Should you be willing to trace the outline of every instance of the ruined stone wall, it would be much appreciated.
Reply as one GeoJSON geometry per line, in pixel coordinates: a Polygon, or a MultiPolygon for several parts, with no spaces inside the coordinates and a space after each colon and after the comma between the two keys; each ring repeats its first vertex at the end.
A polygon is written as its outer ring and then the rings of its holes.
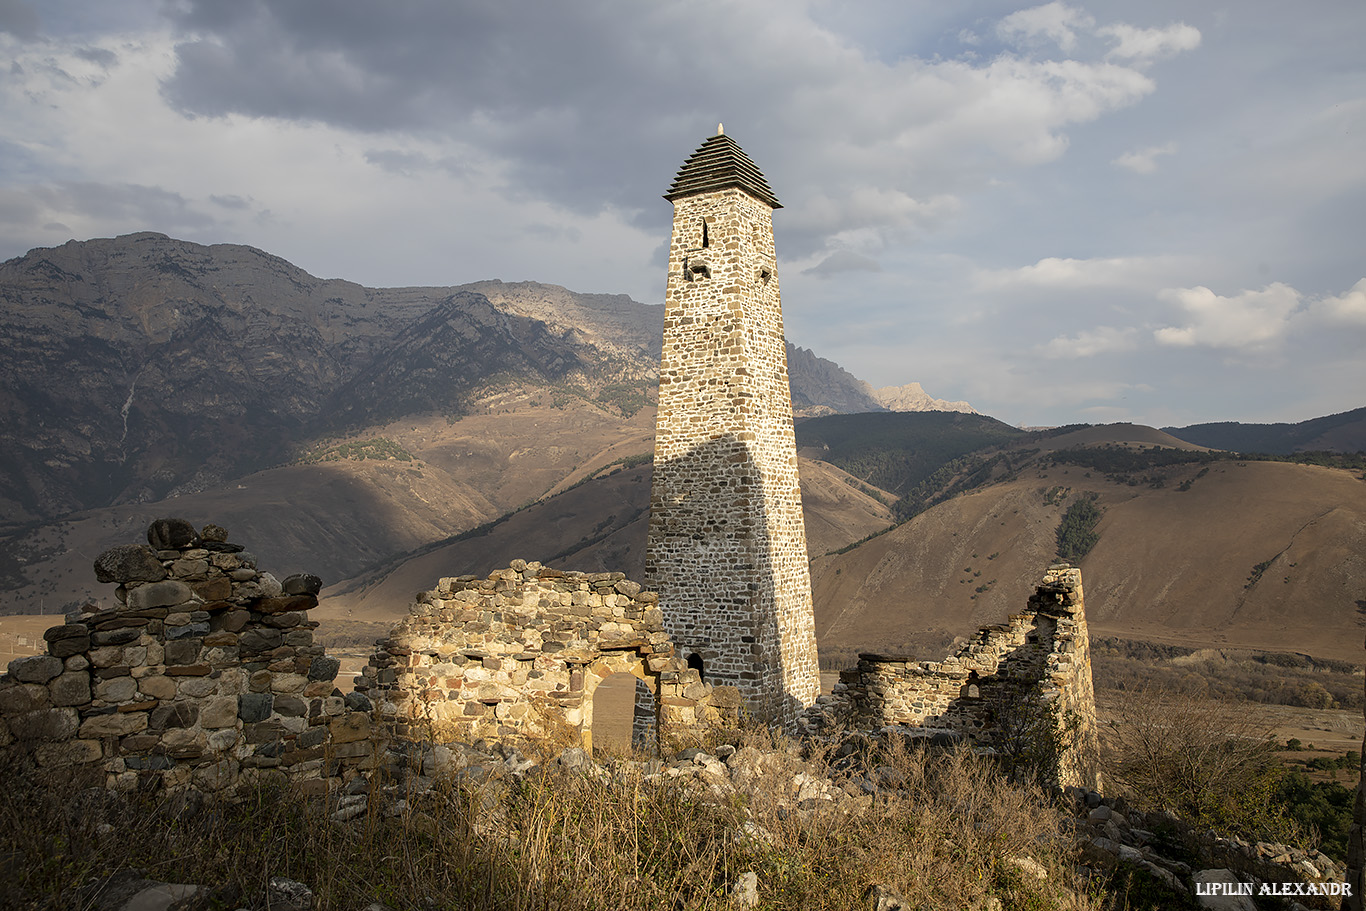
{"type": "Polygon", "coordinates": [[[1064,565],[1051,566],[1029,601],[1026,610],[1000,625],[983,628],[960,650],[939,663],[863,653],[855,669],[844,672],[830,697],[823,697],[809,717],[817,726],[839,717],[864,730],[898,727],[921,736],[945,735],[965,739],[979,748],[998,748],[1012,737],[1039,736],[1028,728],[1034,718],[1055,718],[1061,743],[1057,774],[1060,784],[1098,788],[1096,717],[1080,570],[1064,565]],[[1054,706],[1057,711],[1039,712],[1044,706],[1054,706]]]}
{"type": "Polygon", "coordinates": [[[378,647],[355,687],[370,697],[402,737],[473,743],[480,740],[524,746],[534,742],[591,748],[593,695],[599,683],[614,673],[629,673],[642,680],[652,693],[659,739],[667,746],[702,740],[708,727],[738,723],[739,694],[733,688],[708,686],[676,654],[665,631],[657,595],[618,573],[561,572],[534,562],[517,560],[482,579],[471,575],[441,579],[436,589],[419,595],[409,614],[378,647]]]}
{"type": "Polygon", "coordinates": [[[15,659],[0,680],[0,748],[31,755],[40,767],[75,769],[110,787],[126,789],[158,782],[168,786],[220,790],[259,780],[306,781],[305,787],[326,789],[366,768],[373,758],[366,701],[344,696],[332,685],[340,664],[315,643],[307,610],[315,606],[320,583],[316,576],[296,575],[281,583],[256,568],[255,557],[227,541],[227,531],[213,524],[198,532],[184,520],[162,519],[148,528],[148,544],[124,545],[103,553],[94,564],[98,580],[117,583],[117,608],[77,612],[46,632],[47,654],[15,659]]]}
{"type": "Polygon", "coordinates": [[[667,291],[646,578],[662,594],[666,627],[685,658],[697,656],[708,679],[738,687],[750,709],[762,717],[789,722],[819,695],[819,674],[770,205],[733,187],[676,199],[667,291]]]}

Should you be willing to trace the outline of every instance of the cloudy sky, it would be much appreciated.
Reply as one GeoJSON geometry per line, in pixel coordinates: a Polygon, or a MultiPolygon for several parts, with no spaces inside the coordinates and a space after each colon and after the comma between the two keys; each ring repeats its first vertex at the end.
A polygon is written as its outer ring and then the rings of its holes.
{"type": "Polygon", "coordinates": [[[1358,0],[1151,0],[1141,3],[886,0],[0,0],[0,224],[0,259],[68,241],[151,229],[202,243],[246,243],[280,255],[315,274],[383,286],[526,279],[662,302],[671,206],[661,198],[682,162],[721,122],[763,170],[784,206],[775,217],[788,336],[878,386],[913,382],[1018,425],[1126,420],[1161,425],[1217,420],[1292,421],[1366,406],[1366,4],[1358,0]]]}

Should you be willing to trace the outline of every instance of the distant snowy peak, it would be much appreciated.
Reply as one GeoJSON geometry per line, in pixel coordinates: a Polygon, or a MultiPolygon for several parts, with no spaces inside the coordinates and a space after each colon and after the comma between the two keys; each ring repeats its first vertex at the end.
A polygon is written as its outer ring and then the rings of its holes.
{"type": "Polygon", "coordinates": [[[881,405],[891,411],[910,412],[941,411],[974,414],[979,413],[966,401],[948,401],[931,397],[917,381],[906,385],[884,387],[871,390],[872,397],[881,405]]]}

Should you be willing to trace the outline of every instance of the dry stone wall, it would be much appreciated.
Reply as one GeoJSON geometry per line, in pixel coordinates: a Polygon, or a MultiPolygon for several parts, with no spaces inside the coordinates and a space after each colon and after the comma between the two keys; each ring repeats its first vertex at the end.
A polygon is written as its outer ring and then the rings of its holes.
{"type": "Polygon", "coordinates": [[[117,608],[79,611],[46,632],[47,654],[15,659],[0,680],[0,747],[30,755],[40,767],[74,769],[96,782],[120,790],[154,784],[219,791],[259,780],[306,781],[305,787],[326,790],[372,764],[368,706],[363,697],[344,697],[333,683],[340,664],[315,643],[307,611],[317,605],[318,577],[300,574],[280,581],[256,568],[256,560],[215,524],[197,530],[183,519],[160,519],[148,529],[148,543],[113,547],[94,562],[98,580],[116,583],[117,608]]]}
{"type": "Polygon", "coordinates": [[[441,579],[436,589],[420,594],[407,616],[378,647],[355,687],[373,700],[399,737],[471,743],[496,742],[522,747],[535,742],[592,748],[593,694],[605,677],[627,672],[643,682],[653,696],[652,717],[638,717],[647,702],[637,702],[637,730],[652,729],[667,748],[703,741],[708,728],[738,724],[739,693],[732,687],[704,685],[697,672],[679,659],[665,630],[657,595],[618,573],[564,572],[521,559],[482,578],[471,575],[441,579]]]}
{"type": "Polygon", "coordinates": [[[666,627],[684,655],[700,665],[707,679],[738,686],[751,712],[788,724],[819,695],[819,673],[772,224],[772,205],[735,186],[676,198],[667,288],[646,578],[662,595],[666,627]]]}
{"type": "Polygon", "coordinates": [[[964,738],[978,748],[995,749],[1013,737],[1038,737],[1041,731],[1028,728],[1037,719],[1054,726],[1058,742],[1056,777],[1061,784],[1098,789],[1096,713],[1080,570],[1061,564],[1050,567],[1022,613],[1011,616],[1006,623],[984,628],[957,653],[938,662],[862,653],[855,669],[844,671],[831,696],[823,697],[807,720],[818,729],[838,718],[862,729],[899,729],[919,736],[964,738]]]}

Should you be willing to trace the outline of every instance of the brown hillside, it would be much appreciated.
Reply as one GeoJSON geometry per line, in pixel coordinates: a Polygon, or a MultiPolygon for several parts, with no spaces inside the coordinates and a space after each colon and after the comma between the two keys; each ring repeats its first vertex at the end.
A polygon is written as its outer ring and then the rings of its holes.
{"type": "Polygon", "coordinates": [[[1158,489],[1110,483],[1075,466],[1024,471],[1021,477],[944,503],[845,555],[817,559],[813,564],[818,636],[828,655],[866,649],[904,650],[935,658],[947,641],[1019,609],[1032,582],[1055,552],[1055,532],[1064,509],[1081,494],[1096,493],[1105,513],[1099,525],[1100,541],[1083,561],[1091,634],[1116,635],[1200,646],[1236,646],[1358,661],[1366,611],[1366,485],[1351,472],[1281,463],[1223,461],[1199,478],[1197,465],[1165,470],[1166,486],[1158,489]],[[1255,565],[1270,560],[1258,582],[1246,588],[1255,565]],[[1193,481],[1188,491],[1177,489],[1182,480],[1193,481]]]}
{"type": "Polygon", "coordinates": [[[1120,445],[1130,448],[1146,448],[1155,446],[1174,449],[1204,451],[1206,448],[1179,439],[1158,429],[1142,425],[1120,423],[1114,424],[1089,426],[1071,432],[1029,443],[1029,447],[1049,451],[1093,446],[1120,445]]]}
{"type": "Polygon", "coordinates": [[[508,394],[486,400],[489,412],[450,422],[439,416],[414,417],[366,430],[335,443],[383,438],[411,454],[414,460],[343,459],[291,465],[252,474],[217,488],[151,503],[97,509],[26,531],[15,546],[26,582],[7,593],[1,614],[60,609],[69,603],[112,598],[110,586],[95,584],[89,567],[105,548],[137,539],[154,517],[180,515],[199,525],[216,521],[259,555],[262,568],[278,575],[309,570],[329,582],[353,576],[376,562],[471,528],[550,493],[565,481],[624,456],[649,453],[653,440],[653,408],[647,408],[630,418],[609,415],[575,398],[561,408],[529,404],[535,396],[508,394]]]}
{"type": "MultiPolygon", "coordinates": [[[[432,588],[440,577],[472,573],[482,575],[517,558],[540,560],[562,569],[586,571],[620,571],[635,579],[641,579],[648,518],[651,470],[646,464],[594,480],[521,511],[482,536],[468,538],[419,555],[363,579],[353,580],[326,588],[317,615],[319,619],[370,620],[401,617],[416,592],[432,588]],[[554,555],[573,549],[572,553],[551,560],[554,555]]],[[[845,473],[826,463],[802,461],[800,465],[809,554],[818,554],[844,546],[888,525],[892,516],[885,506],[851,486],[845,473]]]]}

